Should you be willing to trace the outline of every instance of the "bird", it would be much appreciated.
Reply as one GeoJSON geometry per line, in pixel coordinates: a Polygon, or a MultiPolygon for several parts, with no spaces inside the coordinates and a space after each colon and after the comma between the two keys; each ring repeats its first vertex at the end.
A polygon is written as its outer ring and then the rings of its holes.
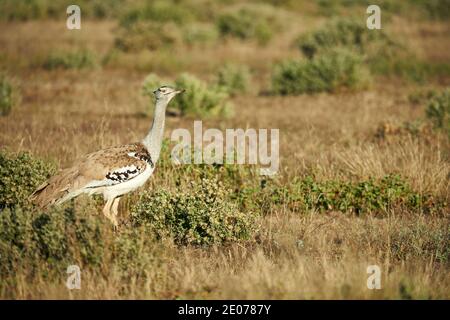
{"type": "Polygon", "coordinates": [[[59,205],[82,194],[92,195],[97,194],[102,194],[105,201],[103,213],[111,222],[116,230],[118,226],[117,218],[119,202],[122,196],[142,186],[152,176],[157,161],[160,155],[164,130],[166,108],[170,101],[177,95],[185,91],[184,89],[178,89],[168,86],[161,86],[153,92],[156,98],[152,125],[147,135],[139,142],[106,148],[86,155],[80,159],[70,167],[62,170],[43,183],[30,195],[30,199],[34,204],[43,209],[59,205]]]}

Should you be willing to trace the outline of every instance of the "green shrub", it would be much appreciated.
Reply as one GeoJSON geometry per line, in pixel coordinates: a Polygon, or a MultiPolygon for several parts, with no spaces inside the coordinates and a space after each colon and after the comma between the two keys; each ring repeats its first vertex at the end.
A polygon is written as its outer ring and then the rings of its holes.
{"type": "Polygon", "coordinates": [[[151,98],[154,99],[154,93],[153,93],[158,87],[162,86],[164,81],[158,76],[154,73],[150,73],[144,80],[142,87],[142,93],[143,95],[151,98]]]}
{"type": "Polygon", "coordinates": [[[86,215],[81,212],[75,213],[74,208],[53,208],[45,212],[36,212],[19,207],[5,208],[0,210],[0,276],[8,275],[22,266],[31,271],[45,264],[51,265],[51,269],[57,272],[65,271],[68,265],[75,264],[88,267],[97,266],[102,262],[105,256],[106,238],[106,233],[109,228],[105,228],[104,218],[98,215],[86,215]]]}
{"type": "Polygon", "coordinates": [[[189,189],[181,188],[173,192],[166,190],[160,190],[153,193],[144,193],[137,204],[132,209],[132,223],[137,226],[144,225],[148,231],[163,239],[171,238],[177,243],[202,245],[250,239],[256,229],[257,215],[249,212],[245,213],[240,212],[237,206],[227,198],[229,192],[221,184],[214,180],[202,179],[200,184],[192,183],[189,189]]]}
{"type": "Polygon", "coordinates": [[[327,24],[322,28],[300,36],[296,41],[299,48],[306,57],[311,58],[330,49],[337,47],[344,47],[350,50],[354,50],[359,54],[367,53],[374,55],[380,53],[385,47],[393,44],[382,30],[369,30],[365,24],[365,20],[341,19],[337,19],[327,24]]]}
{"type": "Polygon", "coordinates": [[[275,93],[286,95],[287,94],[292,94],[313,93],[326,91],[330,92],[342,88],[356,89],[367,86],[370,80],[370,74],[364,65],[361,57],[355,53],[341,49],[334,49],[308,60],[291,60],[285,61],[275,66],[272,76],[272,86],[275,93]]]}
{"type": "MultiPolygon", "coordinates": [[[[225,90],[215,85],[209,85],[191,74],[181,74],[175,81],[172,86],[185,89],[186,91],[171,102],[171,107],[179,110],[182,115],[198,116],[202,117],[217,116],[230,116],[232,111],[232,106],[226,102],[228,94],[225,90]]],[[[156,74],[150,74],[143,83],[143,94],[153,98],[153,91],[160,86],[170,84],[162,81],[156,74]]]]}
{"type": "Polygon", "coordinates": [[[229,64],[227,64],[218,70],[217,77],[217,85],[222,88],[223,88],[231,95],[235,95],[239,93],[244,93],[248,91],[250,86],[250,73],[247,67],[229,64]]]}
{"type": "Polygon", "coordinates": [[[450,0],[410,0],[409,3],[416,5],[420,8],[426,13],[429,18],[435,19],[448,20],[450,17],[450,0]]]}
{"type": "Polygon", "coordinates": [[[172,22],[176,24],[181,25],[191,21],[195,18],[193,12],[181,4],[170,1],[163,1],[159,0],[159,1],[144,2],[126,11],[120,20],[120,26],[128,27],[140,21],[154,22],[161,23],[172,22]]]}
{"type": "Polygon", "coordinates": [[[368,6],[373,4],[378,5],[382,10],[383,20],[384,22],[385,17],[389,17],[393,14],[407,18],[416,20],[420,18],[448,20],[450,16],[450,4],[449,0],[408,0],[404,1],[390,0],[335,0],[331,1],[325,0],[317,0],[317,4],[319,5],[319,14],[327,16],[336,16],[346,14],[349,10],[352,12],[363,12],[368,6]]]}
{"type": "Polygon", "coordinates": [[[268,43],[273,36],[274,32],[279,30],[280,26],[277,18],[273,13],[273,7],[267,8],[269,7],[247,6],[235,11],[223,14],[218,17],[216,24],[220,34],[225,37],[228,36],[235,37],[244,40],[256,40],[259,44],[264,45],[268,43]]]}
{"type": "MultiPolygon", "coordinates": [[[[66,10],[69,5],[74,4],[73,1],[67,0],[56,1],[52,0],[26,0],[22,1],[8,0],[0,0],[0,19],[7,21],[26,21],[36,19],[46,19],[50,18],[55,19],[65,19],[66,15],[66,10]]],[[[79,0],[75,2],[81,9],[83,18],[101,18],[116,17],[121,10],[123,10],[123,4],[124,0],[112,0],[108,1],[100,0],[79,0]]]]}
{"type": "Polygon", "coordinates": [[[33,230],[32,239],[36,245],[40,257],[46,260],[50,260],[51,262],[64,260],[68,252],[68,246],[69,246],[66,233],[64,217],[59,214],[52,216],[46,212],[38,216],[33,220],[32,225],[33,230]]]}
{"type": "Polygon", "coordinates": [[[96,65],[96,61],[94,56],[91,52],[86,50],[74,52],[58,52],[50,54],[44,62],[42,67],[48,70],[61,69],[77,69],[92,68],[96,65]]]}
{"type": "Polygon", "coordinates": [[[169,1],[155,1],[153,2],[147,2],[139,4],[126,11],[120,20],[120,27],[115,42],[116,48],[126,52],[137,51],[145,49],[152,50],[156,50],[165,47],[169,47],[181,41],[183,37],[181,27],[194,19],[193,13],[184,6],[180,4],[169,1]]]}
{"type": "MultiPolygon", "coordinates": [[[[54,16],[56,8],[54,4],[53,6],[50,1],[34,0],[22,1],[4,0],[0,2],[0,16],[2,20],[11,21],[17,20],[22,21],[33,19],[37,19],[47,17],[54,16]]],[[[64,8],[61,8],[61,12],[65,12],[64,8]]]]}
{"type": "Polygon", "coordinates": [[[30,154],[25,152],[17,154],[6,153],[5,151],[0,151],[0,208],[26,204],[29,196],[35,189],[40,184],[50,177],[55,171],[55,167],[54,165],[35,158],[30,154]]]}
{"type": "Polygon", "coordinates": [[[443,94],[438,95],[434,95],[430,100],[427,107],[426,114],[428,118],[432,121],[435,127],[446,131],[450,138],[450,89],[447,89],[441,93],[443,94]]]}
{"type": "Polygon", "coordinates": [[[9,114],[12,108],[14,103],[13,94],[13,88],[11,84],[3,74],[0,74],[0,116],[5,116],[9,114]]]}
{"type": "MultiPolygon", "coordinates": [[[[290,185],[280,187],[272,186],[263,192],[270,193],[271,197],[267,199],[272,203],[285,205],[296,211],[310,210],[352,212],[358,214],[370,212],[385,212],[391,208],[398,207],[404,207],[413,210],[421,210],[425,212],[442,209],[446,206],[445,202],[439,202],[430,195],[416,192],[398,175],[388,175],[380,179],[369,179],[356,182],[341,180],[335,180],[317,181],[314,177],[310,176],[294,179],[290,185]]],[[[263,200],[263,195],[258,197],[263,200]]]]}
{"type": "Polygon", "coordinates": [[[432,77],[448,77],[450,74],[450,65],[447,63],[440,63],[425,61],[417,57],[415,53],[407,47],[395,41],[382,30],[368,30],[363,19],[356,20],[347,18],[334,20],[328,23],[323,27],[317,30],[301,35],[296,41],[296,43],[304,55],[310,59],[324,54],[330,50],[336,50],[336,48],[343,48],[356,54],[360,55],[373,74],[389,76],[396,76],[416,82],[423,82],[432,77]]]}
{"type": "MultiPolygon", "coordinates": [[[[0,209],[0,274],[3,280],[6,275],[16,271],[14,269],[21,265],[21,263],[28,264],[24,259],[33,261],[33,259],[29,259],[29,253],[34,251],[32,245],[32,217],[25,209],[25,211],[20,208],[14,209],[4,208],[6,209],[0,209]],[[29,248],[32,251],[28,251],[29,248]]],[[[34,266],[28,265],[27,267],[31,269],[34,266]]]]}
{"type": "Polygon", "coordinates": [[[175,86],[186,90],[175,102],[174,106],[180,110],[183,115],[188,115],[204,117],[215,116],[221,116],[226,117],[230,116],[232,112],[232,108],[231,104],[227,102],[228,95],[226,91],[216,86],[207,84],[193,75],[187,74],[181,74],[175,81],[175,86]]]}

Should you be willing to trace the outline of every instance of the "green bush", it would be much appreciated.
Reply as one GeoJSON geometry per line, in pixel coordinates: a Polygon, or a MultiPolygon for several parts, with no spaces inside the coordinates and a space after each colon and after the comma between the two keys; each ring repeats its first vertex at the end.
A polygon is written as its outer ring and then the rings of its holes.
{"type": "Polygon", "coordinates": [[[27,153],[12,154],[4,151],[0,151],[0,208],[26,204],[29,196],[35,189],[40,184],[51,176],[55,171],[55,167],[53,164],[45,162],[39,159],[34,158],[31,154],[27,153]]]}
{"type": "Polygon", "coordinates": [[[361,57],[355,53],[342,49],[334,49],[308,60],[291,60],[285,61],[275,66],[272,76],[272,86],[275,93],[284,95],[289,94],[313,93],[326,91],[330,92],[342,88],[356,89],[367,86],[370,80],[370,74],[364,65],[361,57]]]}
{"type": "Polygon", "coordinates": [[[142,87],[142,93],[143,95],[151,98],[154,99],[154,94],[153,92],[159,87],[163,85],[167,85],[169,84],[164,84],[164,80],[163,80],[158,76],[154,73],[151,73],[144,79],[142,87]]]}
{"type": "MultiPolygon", "coordinates": [[[[36,19],[46,19],[50,18],[55,19],[66,19],[66,10],[69,5],[74,4],[72,0],[63,0],[59,1],[49,0],[26,0],[22,1],[8,0],[0,0],[0,19],[6,21],[26,21],[36,19]]],[[[100,0],[79,0],[74,3],[81,8],[83,18],[101,18],[116,17],[123,8],[123,4],[124,0],[112,0],[108,1],[100,0]]]]}
{"type": "Polygon", "coordinates": [[[182,74],[175,80],[173,84],[167,83],[162,80],[155,74],[151,74],[144,80],[143,89],[143,94],[153,98],[153,91],[160,86],[168,84],[178,88],[182,88],[186,90],[183,94],[179,96],[171,102],[171,107],[180,111],[182,115],[198,116],[202,117],[217,116],[230,116],[232,111],[232,106],[226,102],[228,94],[225,90],[215,85],[209,85],[191,74],[182,74]]]}
{"type": "Polygon", "coordinates": [[[427,107],[426,114],[428,118],[432,121],[435,127],[446,131],[450,138],[450,89],[447,89],[441,93],[443,94],[438,95],[434,95],[430,100],[427,107]]]}
{"type": "Polygon", "coordinates": [[[161,190],[151,193],[144,193],[137,204],[132,209],[132,221],[135,226],[144,225],[148,231],[162,239],[171,238],[177,243],[203,245],[250,239],[256,229],[257,215],[249,212],[245,213],[240,212],[238,208],[228,197],[229,192],[221,184],[214,180],[202,179],[200,184],[192,183],[190,188],[181,188],[173,192],[166,190],[161,190]]]}
{"type": "Polygon", "coordinates": [[[290,185],[280,187],[272,185],[265,190],[263,188],[263,193],[269,193],[270,197],[257,196],[260,199],[267,199],[272,204],[285,205],[289,207],[294,211],[299,211],[310,210],[352,212],[358,214],[370,212],[385,212],[390,209],[396,207],[402,207],[413,210],[421,210],[425,212],[429,212],[442,209],[446,206],[445,202],[439,202],[430,195],[416,192],[398,175],[388,175],[380,179],[369,179],[355,182],[342,180],[335,180],[317,181],[314,177],[310,176],[303,178],[296,178],[290,185]]]}
{"type": "Polygon", "coordinates": [[[369,30],[365,24],[365,20],[341,19],[337,19],[327,24],[322,28],[300,36],[296,41],[299,48],[306,57],[311,58],[330,49],[337,47],[344,47],[350,50],[354,50],[359,54],[368,53],[372,55],[380,53],[385,47],[393,44],[382,30],[369,30]]]}
{"type": "Polygon", "coordinates": [[[331,21],[323,27],[311,32],[301,35],[295,42],[305,56],[310,59],[324,54],[331,50],[335,50],[338,48],[344,48],[360,56],[373,74],[389,76],[396,76],[416,82],[423,82],[431,78],[448,77],[450,74],[450,65],[447,63],[440,63],[425,61],[417,57],[415,53],[407,47],[395,41],[382,30],[369,30],[365,25],[365,21],[361,19],[357,20],[345,18],[331,21]]]}
{"type": "Polygon", "coordinates": [[[173,1],[159,0],[157,1],[145,2],[137,5],[126,11],[120,20],[120,25],[124,27],[128,27],[140,21],[154,22],[161,23],[172,22],[179,25],[185,24],[192,21],[195,17],[192,10],[190,10],[181,4],[173,1]]]}
{"type": "Polygon", "coordinates": [[[43,68],[48,70],[61,69],[77,69],[92,68],[96,65],[96,61],[94,56],[91,52],[86,50],[74,52],[58,52],[50,54],[47,58],[43,63],[43,68]]]}
{"type": "Polygon", "coordinates": [[[11,84],[3,74],[0,74],[0,116],[5,116],[9,114],[12,108],[14,103],[13,94],[13,88],[11,84]]]}
{"type": "Polygon", "coordinates": [[[96,215],[85,215],[79,211],[75,216],[74,208],[53,208],[45,212],[36,212],[19,207],[5,208],[0,210],[0,277],[16,271],[21,266],[31,271],[46,264],[51,265],[54,271],[60,272],[66,269],[68,265],[75,264],[82,266],[98,266],[105,256],[105,241],[107,229],[103,217],[96,215]]]}
{"type": "Polygon", "coordinates": [[[189,74],[181,74],[175,81],[175,86],[186,90],[176,101],[175,105],[183,114],[203,117],[214,116],[229,116],[231,113],[231,105],[226,102],[228,96],[227,92],[219,87],[206,84],[206,83],[194,76],[189,74]]]}
{"type": "Polygon", "coordinates": [[[2,280],[0,288],[19,271],[23,271],[31,278],[36,277],[59,277],[65,274],[68,265],[78,265],[83,270],[93,270],[101,276],[106,274],[101,270],[120,271],[123,277],[145,275],[149,263],[155,260],[155,248],[161,248],[160,243],[156,243],[153,236],[145,233],[142,228],[123,228],[120,233],[113,234],[110,223],[101,215],[92,214],[92,208],[80,208],[75,211],[71,205],[64,208],[57,207],[44,212],[34,211],[20,207],[0,209],[0,276],[2,280]]]}
{"type": "Polygon", "coordinates": [[[143,49],[156,50],[161,48],[168,47],[181,42],[183,38],[182,26],[194,20],[193,11],[189,9],[181,4],[170,1],[156,1],[152,2],[145,2],[137,5],[126,11],[124,15],[120,18],[118,35],[115,40],[115,47],[126,52],[138,51],[143,49]]]}
{"type": "Polygon", "coordinates": [[[373,4],[378,5],[382,10],[383,20],[384,22],[385,17],[391,18],[389,17],[394,14],[404,18],[415,19],[423,18],[428,19],[436,19],[447,20],[450,16],[450,4],[449,0],[406,0],[402,1],[392,0],[335,0],[331,1],[325,0],[318,0],[316,1],[319,6],[319,14],[327,16],[335,16],[342,15],[349,12],[363,12],[368,6],[373,4]]]}
{"type": "Polygon", "coordinates": [[[450,0],[410,0],[409,3],[416,5],[424,11],[430,18],[435,19],[447,20],[447,22],[450,17],[450,0]]]}
{"type": "Polygon", "coordinates": [[[245,40],[256,40],[259,44],[264,45],[268,43],[272,39],[274,32],[279,30],[280,26],[278,19],[273,13],[273,7],[267,8],[269,7],[247,6],[235,11],[223,14],[218,17],[216,24],[220,34],[225,37],[229,36],[245,40]]]}
{"type": "Polygon", "coordinates": [[[248,91],[250,86],[250,73],[247,67],[229,64],[227,64],[218,70],[217,77],[217,85],[222,88],[223,88],[231,95],[235,95],[239,93],[244,93],[248,91]]]}

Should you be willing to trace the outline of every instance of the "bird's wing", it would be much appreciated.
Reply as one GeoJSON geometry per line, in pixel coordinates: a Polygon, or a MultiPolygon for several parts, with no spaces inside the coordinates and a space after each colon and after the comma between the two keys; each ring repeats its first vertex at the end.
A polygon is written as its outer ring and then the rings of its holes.
{"type": "Polygon", "coordinates": [[[150,154],[141,144],[133,144],[105,149],[90,154],[79,164],[79,175],[82,180],[87,182],[84,188],[95,188],[119,184],[130,180],[136,177],[140,174],[145,171],[148,166],[154,166],[150,154]]]}
{"type": "Polygon", "coordinates": [[[140,143],[132,144],[104,149],[90,154],[81,159],[71,167],[63,170],[38,187],[36,191],[29,198],[40,206],[45,207],[52,204],[61,203],[69,199],[78,195],[87,188],[97,188],[115,185],[128,181],[136,177],[146,170],[149,166],[154,167],[151,157],[145,147],[140,143]]]}

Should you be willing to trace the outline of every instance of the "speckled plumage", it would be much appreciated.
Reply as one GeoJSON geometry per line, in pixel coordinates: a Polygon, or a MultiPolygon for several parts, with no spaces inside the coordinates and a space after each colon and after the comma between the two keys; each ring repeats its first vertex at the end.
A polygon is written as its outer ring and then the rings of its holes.
{"type": "Polygon", "coordinates": [[[103,212],[108,219],[117,227],[117,210],[120,197],[144,185],[153,172],[160,153],[164,127],[165,112],[168,103],[174,96],[182,91],[164,86],[155,91],[156,100],[155,113],[151,130],[141,142],[103,149],[85,156],[69,168],[63,170],[38,187],[30,197],[33,202],[43,208],[61,204],[83,193],[91,194],[102,194],[106,202],[103,212]]]}
{"type": "Polygon", "coordinates": [[[129,181],[135,178],[149,167],[155,168],[150,154],[142,143],[135,143],[103,149],[93,153],[89,154],[69,168],[62,171],[38,187],[32,196],[32,200],[39,206],[44,208],[54,204],[59,204],[81,193],[103,193],[105,188],[129,181]]]}

